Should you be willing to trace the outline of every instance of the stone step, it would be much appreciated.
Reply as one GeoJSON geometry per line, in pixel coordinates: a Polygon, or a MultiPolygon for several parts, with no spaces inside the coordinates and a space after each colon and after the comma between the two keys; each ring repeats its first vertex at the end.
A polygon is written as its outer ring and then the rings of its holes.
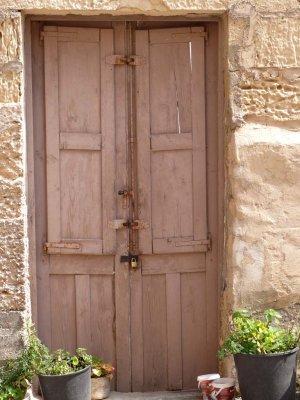
{"type": "MultiPolygon", "coordinates": [[[[163,392],[141,393],[136,392],[134,393],[129,393],[111,392],[111,393],[108,399],[111,400],[200,400],[200,395],[199,391],[190,391],[186,392],[163,392]]],[[[41,396],[34,395],[30,390],[29,392],[30,396],[28,400],[42,400],[41,396]]],[[[296,399],[300,400],[300,393],[298,393],[296,399]]],[[[237,398],[234,400],[242,400],[241,398],[237,398]]]]}
{"type": "Polygon", "coordinates": [[[142,393],[136,392],[132,393],[128,393],[112,392],[109,398],[111,400],[200,400],[200,396],[199,391],[184,391],[180,392],[162,392],[142,393]]]}
{"type": "MultiPolygon", "coordinates": [[[[185,391],[181,392],[162,392],[140,393],[139,392],[129,393],[111,392],[111,393],[108,399],[111,400],[200,400],[200,396],[199,391],[185,391]]],[[[34,394],[30,390],[30,395],[29,400],[42,400],[41,397],[34,394]]]]}

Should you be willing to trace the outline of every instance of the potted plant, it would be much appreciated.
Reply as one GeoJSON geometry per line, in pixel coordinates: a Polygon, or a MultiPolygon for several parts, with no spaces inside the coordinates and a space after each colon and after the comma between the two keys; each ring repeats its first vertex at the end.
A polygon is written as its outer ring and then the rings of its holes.
{"type": "Polygon", "coordinates": [[[44,400],[90,400],[91,394],[90,371],[90,367],[92,363],[92,356],[88,355],[85,349],[79,348],[74,355],[61,349],[56,351],[45,358],[38,375],[40,384],[41,392],[44,400]]]}
{"type": "Polygon", "coordinates": [[[26,399],[28,395],[26,395],[27,389],[30,387],[32,379],[38,372],[44,359],[48,354],[48,350],[37,337],[34,326],[28,323],[27,328],[26,342],[23,349],[17,358],[6,363],[0,370],[0,400],[19,400],[26,399]]]}
{"type": "Polygon", "coordinates": [[[94,358],[93,363],[91,370],[91,396],[92,400],[100,400],[109,397],[110,391],[110,382],[113,377],[113,373],[114,369],[110,364],[106,364],[100,357],[100,359],[94,358]]]}
{"type": "Polygon", "coordinates": [[[300,327],[295,325],[285,326],[280,326],[279,323],[281,316],[277,311],[271,309],[265,311],[263,319],[255,318],[246,310],[238,310],[233,313],[230,333],[217,355],[221,360],[231,353],[234,357],[242,400],[295,400],[296,396],[296,360],[300,336],[300,327]]]}

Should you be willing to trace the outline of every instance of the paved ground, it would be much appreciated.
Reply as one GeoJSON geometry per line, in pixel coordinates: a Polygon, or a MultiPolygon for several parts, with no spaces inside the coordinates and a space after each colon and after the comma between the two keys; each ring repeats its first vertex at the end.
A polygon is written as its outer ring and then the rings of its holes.
{"type": "MultiPolygon", "coordinates": [[[[198,391],[191,392],[166,392],[144,393],[125,393],[111,392],[110,397],[109,395],[109,400],[167,400],[200,400],[200,396],[198,391]]],[[[42,398],[31,393],[30,396],[30,400],[41,400],[42,398]]]]}
{"type": "MultiPolygon", "coordinates": [[[[200,400],[200,395],[198,391],[191,392],[166,392],[144,393],[124,393],[112,392],[108,399],[111,400],[200,400]]],[[[31,393],[30,394],[29,400],[42,400],[42,398],[31,393]]],[[[297,400],[300,400],[300,392],[297,396],[297,400]]],[[[236,400],[243,400],[240,398],[236,398],[236,400]]]]}
{"type": "Polygon", "coordinates": [[[111,400],[140,400],[138,399],[145,400],[182,400],[199,400],[200,396],[198,391],[191,392],[166,392],[144,393],[124,393],[112,392],[109,398],[111,400]]]}

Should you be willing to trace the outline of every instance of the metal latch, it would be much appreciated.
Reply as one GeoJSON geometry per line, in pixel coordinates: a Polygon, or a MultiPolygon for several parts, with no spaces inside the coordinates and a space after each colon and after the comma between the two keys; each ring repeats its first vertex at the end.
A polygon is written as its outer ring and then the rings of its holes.
{"type": "Polygon", "coordinates": [[[66,249],[80,249],[80,245],[79,243],[69,242],[45,242],[43,246],[45,252],[47,252],[47,250],[51,248],[66,249]]]}
{"type": "Polygon", "coordinates": [[[124,223],[123,224],[124,227],[136,230],[145,229],[149,227],[149,224],[144,221],[140,220],[134,220],[132,221],[127,221],[124,223]]]}
{"type": "Polygon", "coordinates": [[[119,230],[117,229],[122,229],[127,228],[136,230],[145,229],[149,228],[149,224],[146,222],[141,220],[137,220],[131,221],[122,219],[119,219],[115,220],[109,221],[108,226],[109,228],[119,230]]]}
{"type": "Polygon", "coordinates": [[[122,196],[122,205],[123,209],[127,209],[129,205],[129,199],[130,195],[131,197],[133,196],[133,192],[125,189],[126,190],[120,190],[118,191],[118,195],[122,196]]]}
{"type": "Polygon", "coordinates": [[[119,55],[112,55],[106,57],[106,63],[112,65],[123,65],[138,66],[146,64],[146,58],[142,56],[134,55],[129,56],[119,55]]]}

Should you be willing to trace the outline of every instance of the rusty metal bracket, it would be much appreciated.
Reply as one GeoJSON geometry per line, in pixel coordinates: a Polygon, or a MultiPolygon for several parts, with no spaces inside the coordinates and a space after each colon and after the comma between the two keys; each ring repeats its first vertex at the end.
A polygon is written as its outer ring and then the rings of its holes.
{"type": "Polygon", "coordinates": [[[122,229],[126,228],[136,230],[145,229],[149,228],[149,223],[146,222],[141,220],[137,220],[131,221],[122,219],[119,219],[115,220],[109,221],[108,226],[110,228],[118,230],[118,229],[122,229]]]}
{"type": "Polygon", "coordinates": [[[129,254],[131,255],[121,255],[120,258],[120,262],[123,263],[128,263],[126,262],[130,263],[134,258],[138,263],[139,257],[138,255],[133,255],[129,254]]]}
{"type": "Polygon", "coordinates": [[[124,223],[124,227],[129,228],[134,230],[138,230],[145,229],[149,228],[149,224],[147,222],[140,220],[136,220],[132,221],[127,221],[124,223]]]}
{"type": "Polygon", "coordinates": [[[124,219],[117,219],[115,220],[109,221],[108,223],[108,227],[112,229],[118,230],[119,229],[125,229],[124,223],[125,223],[128,221],[124,219]]]}
{"type": "Polygon", "coordinates": [[[45,242],[43,246],[44,252],[47,253],[48,249],[54,248],[65,249],[80,249],[80,245],[79,243],[69,242],[45,242]]]}
{"type": "Polygon", "coordinates": [[[138,66],[146,64],[146,58],[142,56],[134,55],[129,56],[119,55],[112,55],[106,57],[106,63],[112,65],[121,65],[138,66]]]}

